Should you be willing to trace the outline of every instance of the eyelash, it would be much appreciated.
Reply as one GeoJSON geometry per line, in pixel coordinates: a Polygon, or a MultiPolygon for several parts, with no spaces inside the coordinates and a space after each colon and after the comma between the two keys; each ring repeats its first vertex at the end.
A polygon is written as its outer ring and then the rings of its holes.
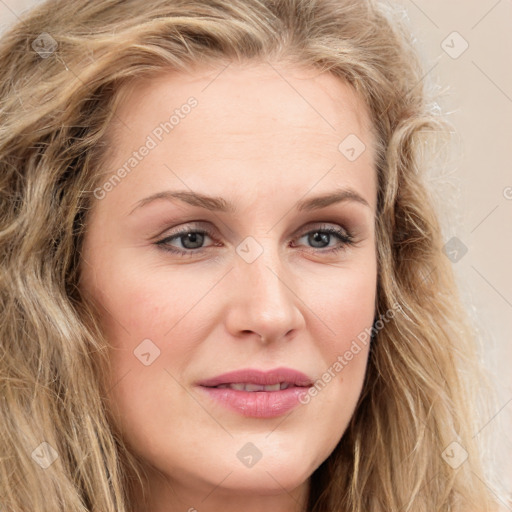
{"type": "MultiPolygon", "coordinates": [[[[209,247],[203,248],[183,250],[167,245],[171,240],[178,239],[188,234],[196,233],[209,236],[212,240],[216,240],[211,231],[204,228],[199,229],[187,228],[176,232],[154,243],[162,250],[184,257],[191,257],[203,252],[209,247]]],[[[353,235],[347,231],[328,226],[314,229],[304,232],[299,238],[315,233],[325,233],[336,236],[340,240],[341,244],[331,249],[319,249],[315,251],[315,248],[311,248],[314,252],[319,252],[323,254],[334,254],[346,249],[347,246],[351,246],[355,244],[353,235]]]]}

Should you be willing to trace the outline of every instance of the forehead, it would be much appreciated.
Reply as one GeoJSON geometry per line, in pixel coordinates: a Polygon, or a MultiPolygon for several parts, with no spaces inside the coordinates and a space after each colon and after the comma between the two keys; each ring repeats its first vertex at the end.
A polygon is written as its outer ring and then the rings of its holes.
{"type": "MultiPolygon", "coordinates": [[[[310,124],[324,132],[337,132],[340,137],[347,124],[361,133],[372,130],[368,108],[352,87],[341,79],[328,72],[285,64],[262,62],[230,63],[213,66],[196,67],[187,72],[168,70],[151,77],[132,81],[120,90],[120,101],[117,110],[117,120],[132,125],[137,120],[142,120],[138,107],[151,106],[158,109],[161,117],[194,95],[200,104],[203,119],[214,116],[219,125],[227,126],[226,120],[238,128],[243,128],[260,113],[260,121],[267,121],[269,130],[282,118],[290,127],[290,121],[298,126],[310,124]],[[247,119],[243,113],[252,114],[247,119]]],[[[111,131],[117,132],[124,127],[114,119],[111,131]]]]}
{"type": "MultiPolygon", "coordinates": [[[[160,126],[164,126],[173,114],[177,123],[167,132],[160,130],[161,140],[139,166],[147,176],[169,176],[169,166],[188,179],[187,184],[203,188],[204,184],[245,182],[264,190],[271,180],[274,187],[287,186],[293,181],[300,183],[302,179],[317,178],[334,167],[338,170],[328,178],[334,180],[342,174],[351,184],[365,188],[374,187],[373,156],[374,141],[368,109],[352,87],[332,74],[317,70],[264,62],[201,67],[187,72],[167,71],[148,79],[134,81],[121,92],[114,121],[108,132],[112,142],[108,170],[115,169],[160,126]],[[342,152],[345,139],[363,144],[366,148],[358,159],[352,162],[342,152]],[[191,97],[197,102],[195,108],[180,109],[191,97]]],[[[140,171],[129,178],[136,188],[151,191],[147,179],[143,180],[140,171]]]]}

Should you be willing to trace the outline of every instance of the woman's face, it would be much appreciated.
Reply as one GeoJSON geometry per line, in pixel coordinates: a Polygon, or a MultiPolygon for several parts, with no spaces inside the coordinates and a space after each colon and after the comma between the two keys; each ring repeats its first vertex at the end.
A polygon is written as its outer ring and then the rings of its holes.
{"type": "Polygon", "coordinates": [[[372,138],[367,110],[352,89],[330,74],[266,64],[234,65],[188,74],[172,72],[149,81],[136,83],[122,100],[116,114],[108,165],[102,168],[82,253],[82,289],[100,306],[102,326],[111,345],[112,371],[107,389],[113,415],[130,447],[145,460],[153,476],[151,497],[154,510],[168,510],[158,503],[179,503],[181,507],[212,510],[228,496],[240,498],[248,511],[250,500],[273,500],[277,509],[289,510],[305,496],[309,477],[336,447],[352,415],[362,388],[369,346],[357,337],[372,327],[375,311],[377,273],[374,222],[377,195],[372,138]],[[165,476],[168,486],[156,478],[157,472],[165,476]]]}

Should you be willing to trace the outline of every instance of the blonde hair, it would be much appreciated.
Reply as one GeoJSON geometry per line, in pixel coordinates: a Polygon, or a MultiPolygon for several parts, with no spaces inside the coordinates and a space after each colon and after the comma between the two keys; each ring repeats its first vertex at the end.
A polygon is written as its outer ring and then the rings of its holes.
{"type": "Polygon", "coordinates": [[[474,437],[479,419],[474,398],[484,379],[478,363],[475,335],[458,296],[449,259],[444,255],[442,233],[425,180],[424,158],[420,155],[426,133],[441,132],[444,126],[429,101],[422,81],[423,69],[403,19],[387,6],[368,0],[93,0],[86,2],[49,0],[26,14],[0,41],[0,163],[1,341],[0,504],[5,511],[131,512],[135,493],[145,484],[142,462],[133,455],[114,426],[105,404],[102,377],[108,372],[107,344],[97,323],[98,314],[79,292],[80,250],[101,162],[108,154],[107,133],[124,86],[136,79],[150,78],[168,69],[188,70],[197,65],[257,60],[286,61],[332,73],[351,85],[369,107],[379,145],[375,165],[378,178],[377,236],[378,280],[377,316],[383,315],[398,303],[402,309],[373,338],[363,391],[351,422],[335,450],[312,476],[308,510],[318,512],[495,511],[474,437]],[[441,456],[453,441],[469,454],[467,460],[454,470],[441,456]],[[44,52],[33,42],[37,39],[47,42],[44,52]],[[44,470],[36,458],[52,461],[44,470]]]}

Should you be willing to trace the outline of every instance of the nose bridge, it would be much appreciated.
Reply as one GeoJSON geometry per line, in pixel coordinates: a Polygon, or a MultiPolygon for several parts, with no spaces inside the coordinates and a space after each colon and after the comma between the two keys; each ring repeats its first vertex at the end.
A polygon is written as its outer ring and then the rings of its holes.
{"type": "Polygon", "coordinates": [[[251,296],[264,302],[270,308],[272,304],[279,305],[283,302],[288,302],[289,298],[283,280],[283,267],[276,250],[269,248],[270,242],[264,249],[262,254],[256,260],[249,264],[248,263],[240,264],[240,273],[241,278],[252,290],[251,296]]]}
{"type": "Polygon", "coordinates": [[[297,328],[302,318],[296,302],[290,275],[286,271],[286,267],[281,260],[281,254],[270,236],[266,240],[258,242],[263,250],[255,260],[250,263],[241,256],[237,256],[235,273],[236,285],[236,291],[231,311],[233,321],[231,328],[237,331],[252,331],[270,340],[285,336],[289,331],[297,328]]]}

